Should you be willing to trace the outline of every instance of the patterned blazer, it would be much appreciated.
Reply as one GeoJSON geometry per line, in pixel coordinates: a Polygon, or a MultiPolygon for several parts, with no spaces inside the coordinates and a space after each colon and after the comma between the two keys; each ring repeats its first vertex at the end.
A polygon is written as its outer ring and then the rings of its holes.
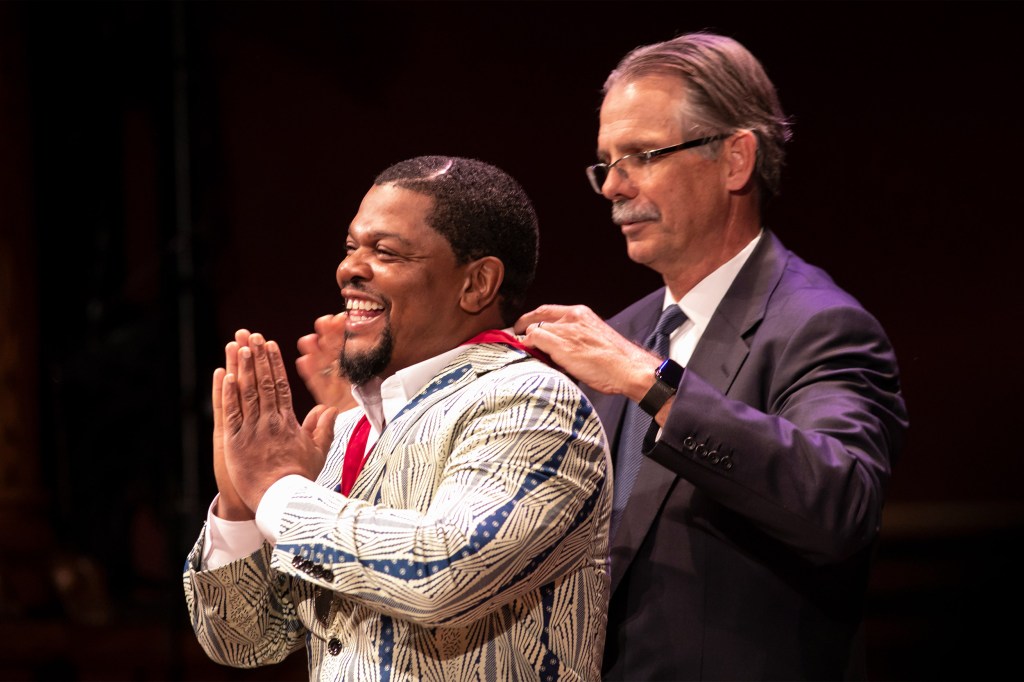
{"type": "Polygon", "coordinates": [[[187,604],[198,640],[212,660],[245,668],[278,662],[305,643],[311,680],[598,680],[605,632],[609,590],[607,526],[610,512],[611,472],[605,433],[589,401],[569,378],[519,350],[491,343],[468,346],[387,425],[347,499],[336,491],[346,443],[362,411],[355,409],[338,416],[334,441],[314,493],[289,501],[276,547],[266,544],[250,556],[214,570],[200,570],[203,534],[187,558],[183,578],[187,604]]]}

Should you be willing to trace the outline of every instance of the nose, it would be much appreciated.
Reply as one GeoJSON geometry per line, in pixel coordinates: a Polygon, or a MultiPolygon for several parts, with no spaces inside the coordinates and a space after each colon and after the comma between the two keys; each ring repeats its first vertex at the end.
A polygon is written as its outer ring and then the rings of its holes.
{"type": "Polygon", "coordinates": [[[615,201],[621,199],[631,199],[636,197],[638,191],[636,186],[629,177],[624,169],[619,166],[614,166],[608,173],[602,188],[602,195],[610,201],[615,201]]]}
{"type": "Polygon", "coordinates": [[[343,288],[346,283],[372,279],[372,270],[367,262],[360,254],[360,249],[356,249],[347,253],[345,257],[338,265],[336,271],[336,281],[340,289],[343,288]]]}

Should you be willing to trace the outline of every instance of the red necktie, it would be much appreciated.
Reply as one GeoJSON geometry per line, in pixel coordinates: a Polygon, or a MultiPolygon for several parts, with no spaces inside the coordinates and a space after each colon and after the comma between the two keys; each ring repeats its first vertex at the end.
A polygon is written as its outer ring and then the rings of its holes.
{"type": "Polygon", "coordinates": [[[360,471],[365,460],[370,453],[365,450],[370,428],[368,418],[364,414],[358,422],[348,442],[344,459],[340,490],[341,494],[348,495],[360,471]]]}
{"type": "MultiPolygon", "coordinates": [[[[357,423],[347,445],[343,465],[340,492],[347,496],[355,482],[362,467],[370,453],[366,448],[370,427],[368,417],[364,414],[357,423]]],[[[553,366],[547,355],[536,349],[527,347],[512,335],[504,331],[495,329],[485,331],[460,345],[467,345],[479,343],[501,343],[524,351],[553,366]]]]}

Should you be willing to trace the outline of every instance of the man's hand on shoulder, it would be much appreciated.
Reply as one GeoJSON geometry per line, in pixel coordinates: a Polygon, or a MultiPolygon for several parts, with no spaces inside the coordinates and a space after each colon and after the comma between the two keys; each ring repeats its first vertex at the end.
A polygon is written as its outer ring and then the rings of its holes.
{"type": "Polygon", "coordinates": [[[539,349],[548,354],[552,360],[577,380],[603,393],[624,395],[631,400],[640,401],[649,389],[654,378],[654,371],[663,360],[618,333],[587,306],[543,305],[519,318],[514,326],[516,333],[522,335],[524,344],[539,349]]]}

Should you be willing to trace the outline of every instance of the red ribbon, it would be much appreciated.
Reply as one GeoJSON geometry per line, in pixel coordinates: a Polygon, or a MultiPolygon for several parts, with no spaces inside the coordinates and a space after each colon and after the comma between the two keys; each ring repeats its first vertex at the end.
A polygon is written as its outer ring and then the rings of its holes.
{"type": "Polygon", "coordinates": [[[529,347],[524,344],[515,336],[503,330],[494,329],[484,331],[468,340],[460,345],[468,345],[478,343],[499,343],[508,345],[528,353],[533,356],[551,366],[557,368],[555,364],[548,355],[538,349],[529,347]]]}

